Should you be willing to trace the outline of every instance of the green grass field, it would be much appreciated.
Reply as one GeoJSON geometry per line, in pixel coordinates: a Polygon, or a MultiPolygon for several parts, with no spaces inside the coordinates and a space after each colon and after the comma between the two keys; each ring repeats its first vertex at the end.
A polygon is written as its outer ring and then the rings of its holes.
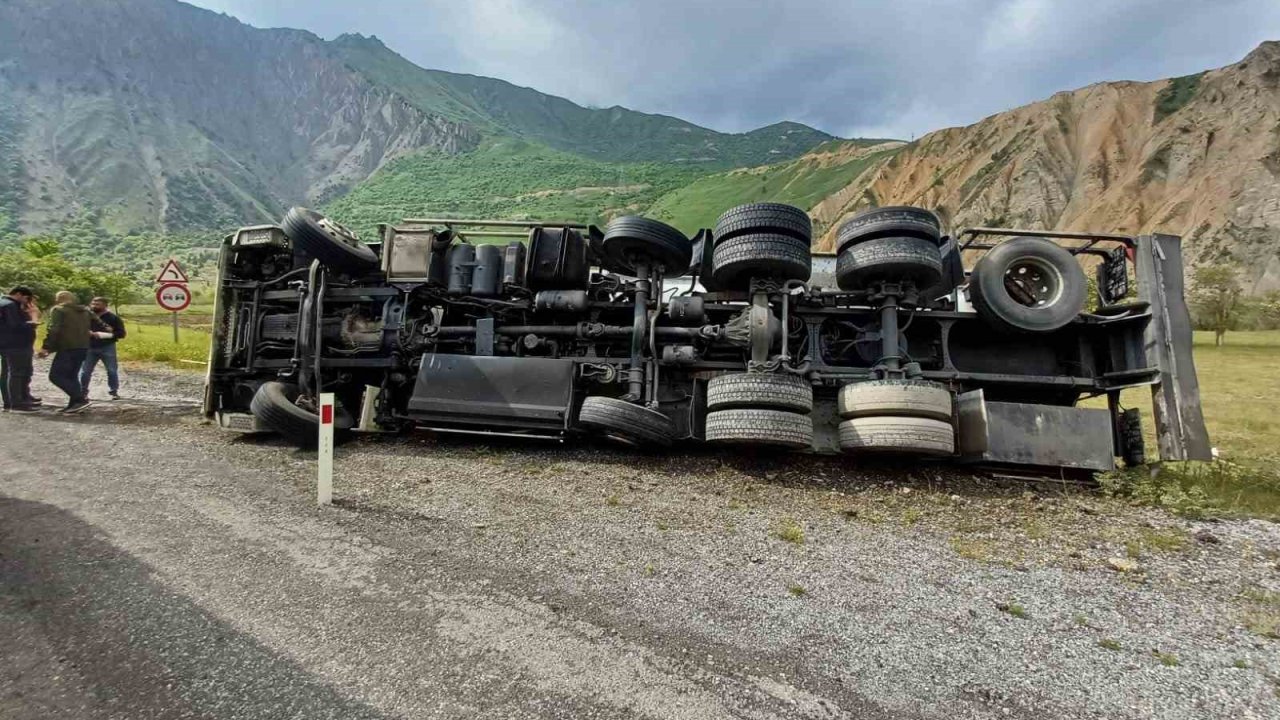
{"type": "MultiPolygon", "coordinates": [[[[1201,393],[1201,402],[1212,445],[1219,451],[1219,462],[1171,464],[1165,475],[1165,492],[1185,491],[1206,496],[1211,511],[1280,519],[1280,419],[1275,402],[1280,396],[1280,331],[1228,332],[1224,346],[1214,347],[1212,332],[1196,332],[1194,342],[1194,354],[1201,393]]],[[[1157,455],[1149,389],[1141,388],[1124,392],[1122,404],[1142,409],[1149,458],[1157,455]]]]}
{"type": "Polygon", "coordinates": [[[179,328],[179,343],[174,343],[171,326],[134,323],[128,327],[128,336],[118,344],[119,359],[126,361],[138,361],[168,364],[175,367],[203,371],[203,364],[207,359],[210,337],[209,331],[190,328],[179,328]]]}
{"type": "Polygon", "coordinates": [[[126,322],[127,337],[118,344],[120,360],[163,363],[185,369],[200,370],[207,357],[211,330],[213,308],[210,297],[205,304],[194,304],[179,314],[179,342],[174,344],[171,313],[162,310],[153,303],[119,306],[113,310],[126,322]]]}

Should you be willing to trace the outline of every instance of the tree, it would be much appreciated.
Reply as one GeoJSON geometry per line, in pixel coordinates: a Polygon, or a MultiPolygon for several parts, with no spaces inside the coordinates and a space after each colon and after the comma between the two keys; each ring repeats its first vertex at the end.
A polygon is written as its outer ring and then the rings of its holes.
{"type": "Polygon", "coordinates": [[[1228,265],[1206,265],[1197,268],[1193,276],[1192,287],[1192,304],[1196,311],[1200,324],[1215,333],[1215,346],[1221,346],[1226,332],[1235,329],[1244,306],[1242,299],[1243,291],[1238,281],[1236,267],[1228,265]]]}
{"type": "Polygon", "coordinates": [[[1258,329],[1269,330],[1280,329],[1280,290],[1272,290],[1257,301],[1258,323],[1258,329]]]}
{"type": "Polygon", "coordinates": [[[52,304],[56,291],[69,290],[84,303],[97,294],[109,297],[116,303],[127,303],[137,292],[137,283],[127,276],[104,272],[76,265],[60,254],[55,242],[51,248],[48,243],[27,241],[20,248],[0,250],[0,290],[6,291],[17,284],[32,287],[40,304],[46,306],[52,304]]]}

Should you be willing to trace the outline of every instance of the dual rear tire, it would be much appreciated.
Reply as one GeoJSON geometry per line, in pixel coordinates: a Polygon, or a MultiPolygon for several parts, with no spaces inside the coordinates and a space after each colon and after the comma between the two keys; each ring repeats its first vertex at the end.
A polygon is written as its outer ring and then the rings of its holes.
{"type": "Polygon", "coordinates": [[[711,278],[716,287],[734,290],[747,289],[752,278],[768,279],[780,282],[809,279],[811,271],[811,222],[806,212],[793,206],[776,203],[753,203],[735,207],[723,214],[716,223],[713,235],[714,248],[711,254],[711,278]]]}
{"type": "Polygon", "coordinates": [[[801,377],[781,374],[741,373],[717,376],[708,383],[705,439],[710,443],[746,445],[798,449],[811,447],[813,442],[813,422],[809,414],[813,406],[812,386],[801,377]]]}
{"type": "Polygon", "coordinates": [[[877,380],[846,385],[839,391],[838,410],[842,420],[838,429],[841,450],[854,453],[875,453],[944,456],[954,454],[953,401],[950,391],[941,385],[921,380],[877,380]]]}
{"type": "Polygon", "coordinates": [[[920,208],[901,206],[890,206],[866,210],[846,220],[837,230],[837,284],[843,290],[863,290],[879,283],[912,283],[921,290],[939,285],[943,278],[943,264],[940,250],[941,222],[934,213],[920,208]]]}

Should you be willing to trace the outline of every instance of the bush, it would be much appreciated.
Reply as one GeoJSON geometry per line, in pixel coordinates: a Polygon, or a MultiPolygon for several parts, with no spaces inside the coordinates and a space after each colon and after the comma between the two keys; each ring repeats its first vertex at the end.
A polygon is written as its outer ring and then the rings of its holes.
{"type": "Polygon", "coordinates": [[[1175,462],[1103,473],[1097,477],[1101,488],[1109,496],[1127,499],[1136,504],[1163,508],[1180,515],[1195,518],[1214,517],[1244,513],[1259,516],[1272,516],[1272,508],[1253,500],[1249,506],[1242,506],[1244,491],[1274,485],[1274,480],[1239,464],[1220,459],[1210,462],[1175,462]]]}
{"type": "Polygon", "coordinates": [[[24,285],[32,288],[40,305],[46,307],[53,304],[56,293],[62,290],[70,291],[86,304],[93,296],[100,295],[110,298],[114,304],[126,303],[133,300],[139,289],[137,284],[126,276],[77,266],[64,257],[57,242],[48,238],[30,238],[14,249],[0,251],[0,290],[7,293],[13,286],[24,285]]]}

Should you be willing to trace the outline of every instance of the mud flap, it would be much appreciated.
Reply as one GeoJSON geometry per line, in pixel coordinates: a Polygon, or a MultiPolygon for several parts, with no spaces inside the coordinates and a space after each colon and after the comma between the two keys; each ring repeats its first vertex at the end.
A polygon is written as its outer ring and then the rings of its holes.
{"type": "Polygon", "coordinates": [[[1144,235],[1137,238],[1136,269],[1140,299],[1149,303],[1153,317],[1146,329],[1144,338],[1147,361],[1159,368],[1159,379],[1152,387],[1154,416],[1160,459],[1164,461],[1212,460],[1211,448],[1201,409],[1198,383],[1192,352],[1192,326],[1184,295],[1183,269],[1180,238],[1168,235],[1144,235]]]}

